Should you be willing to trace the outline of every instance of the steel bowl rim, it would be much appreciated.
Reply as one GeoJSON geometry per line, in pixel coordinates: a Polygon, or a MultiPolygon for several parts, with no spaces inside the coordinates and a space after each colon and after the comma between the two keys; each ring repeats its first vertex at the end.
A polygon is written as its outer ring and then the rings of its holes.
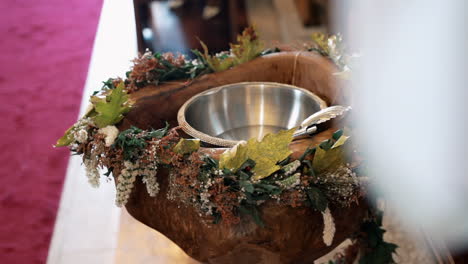
{"type": "Polygon", "coordinates": [[[314,99],[318,104],[320,109],[323,109],[327,107],[326,102],[321,98],[312,92],[306,89],[292,85],[282,83],[274,82],[238,82],[224,85],[208,89],[193,96],[182,105],[179,110],[177,116],[178,123],[184,132],[193,137],[199,139],[203,142],[215,145],[222,147],[233,147],[241,141],[229,140],[220,138],[209,135],[198,130],[194,128],[186,121],[185,117],[186,109],[197,99],[204,96],[220,92],[222,90],[228,88],[232,86],[245,85],[258,85],[262,84],[280,86],[291,88],[302,92],[308,95],[314,99]]]}

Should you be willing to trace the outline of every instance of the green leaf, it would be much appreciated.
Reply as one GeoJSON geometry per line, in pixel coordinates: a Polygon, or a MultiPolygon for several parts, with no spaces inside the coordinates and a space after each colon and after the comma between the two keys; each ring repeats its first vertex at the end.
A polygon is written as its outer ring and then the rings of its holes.
{"type": "Polygon", "coordinates": [[[288,164],[289,162],[290,164],[290,156],[287,157],[287,158],[283,160],[278,163],[279,166],[284,166],[288,164]]]}
{"type": "Polygon", "coordinates": [[[331,139],[326,139],[328,140],[325,140],[319,144],[319,148],[320,147],[324,150],[328,150],[332,148],[332,147],[335,142],[335,141],[331,139]]]}
{"type": "Polygon", "coordinates": [[[289,156],[292,153],[288,146],[292,141],[292,136],[296,129],[297,128],[291,128],[293,129],[281,131],[276,134],[267,134],[259,143],[256,138],[250,139],[247,143],[247,156],[256,162],[256,165],[253,169],[254,174],[252,178],[254,180],[259,180],[269,176],[280,168],[277,164],[278,162],[283,160],[289,156]]]}
{"type": "Polygon", "coordinates": [[[271,198],[269,193],[254,193],[258,191],[257,189],[256,189],[253,194],[249,193],[245,193],[246,199],[246,203],[253,205],[256,205],[257,203],[257,201],[264,201],[271,198]]]}
{"type": "Polygon", "coordinates": [[[241,181],[245,181],[250,179],[250,175],[247,173],[241,170],[238,171],[239,179],[241,181]]]}
{"type": "Polygon", "coordinates": [[[111,78],[110,78],[106,81],[101,82],[103,83],[103,85],[102,89],[115,89],[116,87],[114,85],[114,81],[117,79],[111,78]]]}
{"type": "Polygon", "coordinates": [[[393,259],[393,254],[397,248],[395,244],[386,242],[383,238],[385,231],[381,226],[382,224],[382,211],[376,211],[374,219],[364,222],[361,227],[361,231],[365,234],[364,237],[366,245],[366,249],[361,257],[359,261],[360,264],[381,264],[396,263],[393,259]]]}
{"type": "Polygon", "coordinates": [[[203,49],[203,54],[197,51],[193,51],[194,54],[202,57],[204,62],[215,72],[224,71],[232,67],[249,61],[261,55],[264,48],[263,45],[258,38],[256,32],[253,27],[248,27],[241,33],[243,34],[237,36],[237,43],[233,44],[230,44],[231,50],[231,54],[226,54],[211,56],[206,45],[201,40],[200,43],[203,49]]]}
{"type": "Polygon", "coordinates": [[[170,123],[166,122],[166,126],[163,128],[155,130],[151,130],[148,134],[148,139],[153,138],[160,138],[164,137],[167,133],[169,128],[169,124],[170,123]]]}
{"type": "Polygon", "coordinates": [[[93,117],[95,124],[100,128],[115,124],[119,122],[123,119],[123,115],[129,111],[131,107],[131,105],[126,94],[124,90],[125,86],[122,81],[115,89],[111,90],[109,95],[104,98],[92,97],[91,101],[94,104],[97,115],[93,117]]]}
{"type": "Polygon", "coordinates": [[[226,150],[225,152],[220,155],[219,163],[219,167],[222,169],[228,169],[231,171],[236,172],[249,158],[247,154],[247,149],[245,145],[245,144],[240,143],[230,149],[226,150]]]}
{"type": "Polygon", "coordinates": [[[225,169],[222,169],[223,174],[225,175],[229,175],[233,174],[231,170],[227,168],[223,168],[225,169]]]}
{"type": "Polygon", "coordinates": [[[289,130],[283,130],[275,134],[267,134],[260,142],[253,138],[248,140],[246,144],[239,144],[234,148],[223,153],[220,157],[220,168],[227,168],[235,172],[248,159],[252,159],[256,164],[252,171],[254,174],[252,178],[254,180],[259,180],[269,176],[280,168],[277,163],[287,158],[291,153],[289,147],[289,143],[293,140],[292,136],[296,128],[293,128],[289,130]]]}
{"type": "Polygon", "coordinates": [[[269,195],[276,195],[281,193],[283,191],[278,186],[270,184],[260,183],[254,183],[255,191],[256,191],[260,193],[265,193],[269,195]]]}
{"type": "Polygon", "coordinates": [[[256,206],[254,205],[242,205],[239,207],[239,211],[243,214],[246,215],[250,215],[256,224],[263,228],[265,227],[264,223],[261,218],[260,215],[260,214],[256,206]]]}
{"type": "Polygon", "coordinates": [[[296,182],[300,180],[300,173],[297,173],[285,179],[278,181],[278,184],[282,187],[286,189],[290,188],[291,187],[296,184],[296,182]]]}
{"type": "Polygon", "coordinates": [[[232,67],[234,63],[234,59],[231,57],[219,58],[221,57],[213,56],[209,55],[208,49],[206,45],[201,40],[200,43],[204,51],[203,57],[206,62],[211,69],[216,72],[224,71],[232,67]]]}
{"type": "Polygon", "coordinates": [[[315,147],[311,148],[309,146],[299,158],[298,160],[302,161],[301,162],[305,160],[306,157],[310,155],[315,153],[316,149],[315,147]]]}
{"type": "Polygon", "coordinates": [[[61,147],[70,145],[74,140],[74,138],[72,134],[72,129],[73,131],[74,126],[73,126],[66,130],[66,131],[64,135],[60,138],[59,138],[54,146],[57,147],[61,147]]]}
{"type": "Polygon", "coordinates": [[[177,153],[182,155],[191,153],[198,150],[200,147],[200,140],[198,139],[186,139],[182,138],[176,145],[173,149],[173,151],[177,153]]]}
{"type": "Polygon", "coordinates": [[[147,141],[153,138],[157,138],[162,135],[164,135],[163,131],[167,131],[168,126],[166,123],[166,127],[161,129],[148,131],[143,130],[133,126],[125,131],[120,132],[113,146],[123,149],[123,156],[125,160],[134,160],[138,159],[141,150],[147,146],[147,141]]]}
{"type": "Polygon", "coordinates": [[[367,252],[360,258],[359,263],[360,264],[384,264],[395,263],[394,259],[393,258],[393,254],[397,248],[397,245],[396,245],[392,243],[383,242],[378,245],[367,252]]]}
{"type": "Polygon", "coordinates": [[[332,171],[343,165],[345,162],[345,154],[344,145],[349,138],[349,132],[346,128],[343,130],[339,130],[333,134],[332,139],[324,140],[316,149],[313,160],[313,168],[315,173],[319,174],[328,171],[332,171]]]}
{"type": "MultiPolygon", "coordinates": [[[[321,147],[317,147],[315,153],[313,161],[313,168],[315,173],[318,174],[328,171],[332,171],[336,169],[344,164],[345,155],[343,146],[344,142],[342,142],[339,146],[326,150],[322,149],[321,147]]],[[[340,139],[336,142],[340,141],[341,137],[340,139]]]]}
{"type": "Polygon", "coordinates": [[[312,206],[313,207],[319,211],[322,212],[324,212],[328,206],[328,201],[324,194],[323,194],[321,190],[316,187],[309,187],[307,190],[307,194],[312,206]]]}
{"type": "Polygon", "coordinates": [[[252,193],[254,192],[254,187],[252,183],[249,180],[239,181],[239,186],[245,190],[245,192],[252,193]]]}
{"type": "Polygon", "coordinates": [[[205,156],[201,159],[203,159],[204,165],[202,165],[202,169],[209,171],[211,171],[213,169],[217,169],[219,165],[218,161],[209,156],[205,156]]]}
{"type": "Polygon", "coordinates": [[[341,146],[345,144],[348,139],[350,138],[349,133],[349,131],[345,128],[342,132],[340,136],[336,141],[331,148],[336,148],[341,146]]]}
{"type": "Polygon", "coordinates": [[[254,28],[252,27],[247,27],[242,33],[242,34],[237,36],[237,44],[231,44],[231,49],[234,56],[235,66],[249,61],[259,56],[262,52],[264,48],[263,44],[260,41],[254,28]]]}
{"type": "Polygon", "coordinates": [[[341,129],[337,130],[336,132],[334,132],[332,136],[333,140],[335,140],[335,141],[339,139],[343,134],[344,133],[343,129],[341,129]]]}
{"type": "Polygon", "coordinates": [[[239,168],[239,170],[244,170],[248,168],[252,169],[253,168],[255,167],[256,163],[255,161],[251,159],[247,159],[239,168]]]}

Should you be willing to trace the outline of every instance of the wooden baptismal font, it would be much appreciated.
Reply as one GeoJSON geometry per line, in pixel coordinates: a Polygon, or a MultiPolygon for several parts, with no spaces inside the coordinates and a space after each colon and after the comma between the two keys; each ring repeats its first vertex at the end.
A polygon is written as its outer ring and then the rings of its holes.
{"type": "MultiPolygon", "coordinates": [[[[191,206],[168,198],[171,168],[159,167],[157,174],[160,190],[154,198],[149,195],[144,184],[136,180],[134,188],[125,207],[134,218],[165,235],[179,246],[190,256],[203,263],[311,263],[316,259],[324,255],[358,231],[369,209],[363,200],[353,203],[348,207],[328,206],[333,217],[336,230],[331,245],[326,245],[323,240],[324,224],[322,213],[310,207],[293,207],[278,203],[273,199],[259,205],[259,214],[265,226],[259,226],[251,217],[243,217],[238,224],[228,225],[222,222],[213,223],[191,206]]],[[[294,85],[308,90],[319,96],[329,105],[347,105],[348,99],[334,74],[337,70],[335,65],[328,59],[315,53],[307,52],[281,52],[260,57],[225,71],[209,74],[187,81],[183,80],[161,84],[156,87],[150,85],[130,94],[130,98],[135,102],[132,108],[118,125],[120,132],[133,126],[143,129],[164,127],[166,121],[173,127],[177,126],[177,114],[180,107],[193,96],[208,89],[228,84],[243,82],[273,82],[294,85]]],[[[316,146],[333,135],[339,126],[333,123],[329,128],[308,138],[293,141],[289,146],[292,152],[291,159],[298,159],[308,148],[316,146]]],[[[217,160],[226,149],[214,146],[202,146],[199,151],[217,160]]]]}

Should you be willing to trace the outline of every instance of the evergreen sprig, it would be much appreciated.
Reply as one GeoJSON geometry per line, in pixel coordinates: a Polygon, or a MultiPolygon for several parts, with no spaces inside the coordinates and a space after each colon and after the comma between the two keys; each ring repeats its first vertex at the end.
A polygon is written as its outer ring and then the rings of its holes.
{"type": "Polygon", "coordinates": [[[133,126],[130,128],[119,133],[119,134],[113,146],[119,148],[123,150],[123,156],[124,160],[134,161],[138,159],[141,154],[141,152],[147,145],[146,141],[150,140],[154,138],[160,138],[164,137],[167,133],[169,126],[167,122],[165,127],[157,130],[152,129],[148,131],[143,130],[133,126]]]}
{"type": "Polygon", "coordinates": [[[361,224],[361,232],[363,233],[363,237],[361,239],[365,245],[365,249],[359,261],[359,264],[386,264],[395,263],[393,258],[393,254],[398,246],[395,244],[384,241],[383,236],[386,230],[382,228],[383,211],[376,211],[373,218],[361,224]]]}
{"type": "Polygon", "coordinates": [[[200,59],[198,54],[194,53],[197,58],[196,63],[193,61],[187,61],[181,66],[175,65],[165,58],[162,53],[156,52],[153,56],[157,59],[160,65],[164,66],[162,69],[158,68],[151,70],[158,74],[159,78],[158,82],[162,82],[166,81],[188,79],[192,79],[203,73],[209,73],[207,65],[200,59]]]}

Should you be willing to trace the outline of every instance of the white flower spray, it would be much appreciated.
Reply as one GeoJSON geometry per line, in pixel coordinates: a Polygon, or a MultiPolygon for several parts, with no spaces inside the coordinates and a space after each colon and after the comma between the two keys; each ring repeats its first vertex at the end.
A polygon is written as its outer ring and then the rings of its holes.
{"type": "Polygon", "coordinates": [[[124,161],[124,167],[118,177],[118,182],[116,188],[117,193],[116,202],[116,206],[120,207],[126,204],[129,198],[131,192],[133,188],[136,177],[138,174],[138,162],[134,163],[128,161],[124,161]]]}
{"type": "Polygon", "coordinates": [[[149,168],[145,169],[142,181],[146,186],[147,191],[150,196],[155,198],[159,191],[159,184],[158,184],[156,176],[157,172],[157,167],[155,167],[151,169],[149,168]]]}
{"type": "MultiPolygon", "coordinates": [[[[103,144],[96,143],[92,145],[89,155],[84,157],[83,162],[84,163],[89,184],[93,187],[97,188],[100,184],[100,174],[98,169],[99,163],[99,158],[105,150],[103,144]]],[[[89,137],[89,129],[94,126],[93,121],[89,118],[83,118],[78,121],[73,130],[73,136],[78,143],[83,144],[87,144],[89,137]]]]}
{"type": "Polygon", "coordinates": [[[71,132],[74,139],[79,143],[84,143],[88,142],[89,133],[88,132],[89,127],[94,125],[93,121],[89,118],[83,118],[79,120],[78,120],[76,124],[72,127],[72,131],[71,132]]]}
{"type": "Polygon", "coordinates": [[[287,176],[291,175],[300,167],[301,163],[299,160],[296,160],[284,166],[282,169],[284,172],[284,176],[287,176]]]}
{"type": "Polygon", "coordinates": [[[152,197],[156,197],[159,191],[159,184],[158,184],[156,176],[157,176],[158,162],[159,161],[156,157],[156,152],[159,145],[159,140],[154,140],[150,142],[151,146],[146,152],[147,157],[153,157],[150,163],[141,171],[141,175],[143,176],[142,182],[146,185],[146,187],[148,194],[152,197]]]}
{"type": "Polygon", "coordinates": [[[322,214],[324,223],[323,238],[323,242],[328,246],[332,245],[333,240],[336,230],[336,229],[333,217],[329,208],[328,206],[324,212],[322,212],[322,214]]]}
{"type": "MultiPolygon", "coordinates": [[[[158,160],[154,159],[148,163],[137,161],[133,163],[129,161],[124,161],[124,168],[121,173],[118,177],[117,192],[116,204],[120,207],[126,204],[128,200],[134,185],[137,176],[142,176],[142,181],[146,186],[148,194],[152,197],[156,197],[159,191],[159,185],[157,181],[157,170],[158,160]]],[[[159,141],[151,141],[151,147],[145,154],[149,157],[154,157],[159,141]]]]}
{"type": "Polygon", "coordinates": [[[84,162],[83,160],[86,170],[86,175],[91,186],[96,188],[99,187],[100,183],[100,175],[98,170],[97,159],[95,159],[94,157],[90,159],[84,159],[84,162]]]}

